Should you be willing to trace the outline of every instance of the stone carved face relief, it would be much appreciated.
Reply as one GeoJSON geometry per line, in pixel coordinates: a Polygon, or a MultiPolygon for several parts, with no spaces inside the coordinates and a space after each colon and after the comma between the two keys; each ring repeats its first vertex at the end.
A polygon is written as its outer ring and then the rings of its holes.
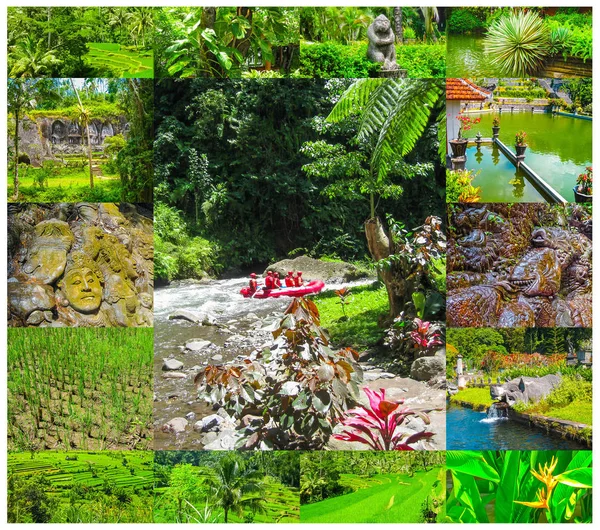
{"type": "Polygon", "coordinates": [[[51,284],[63,274],[67,261],[67,254],[73,243],[74,237],[66,222],[50,220],[39,223],[35,228],[35,237],[32,242],[25,261],[22,266],[22,271],[36,281],[46,284],[51,284]]]}
{"type": "Polygon", "coordinates": [[[82,254],[79,254],[74,257],[67,270],[63,282],[63,287],[65,295],[71,307],[77,311],[84,313],[89,313],[93,312],[99,308],[102,301],[103,289],[103,279],[102,274],[94,263],[82,254]]]}

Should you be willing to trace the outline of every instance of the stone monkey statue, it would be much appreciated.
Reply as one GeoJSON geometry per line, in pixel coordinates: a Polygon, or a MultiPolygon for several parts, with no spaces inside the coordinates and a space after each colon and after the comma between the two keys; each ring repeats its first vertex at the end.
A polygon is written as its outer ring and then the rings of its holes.
{"type": "Polygon", "coordinates": [[[392,30],[390,21],[384,14],[377,16],[371,25],[367,28],[367,35],[369,42],[367,56],[370,61],[383,63],[383,70],[397,70],[398,66],[396,61],[395,37],[392,30]]]}

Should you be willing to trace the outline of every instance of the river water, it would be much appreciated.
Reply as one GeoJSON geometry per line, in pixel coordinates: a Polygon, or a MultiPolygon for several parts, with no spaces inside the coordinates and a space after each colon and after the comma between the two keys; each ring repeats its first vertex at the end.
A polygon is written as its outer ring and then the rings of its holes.
{"type": "MultiPolygon", "coordinates": [[[[280,318],[292,299],[288,297],[261,299],[244,298],[238,291],[248,283],[248,277],[204,282],[186,281],[156,289],[154,297],[154,335],[155,339],[154,356],[154,450],[202,449],[202,434],[194,432],[191,424],[203,417],[216,411],[199,400],[194,382],[195,375],[208,364],[222,364],[271,343],[272,333],[261,329],[267,324],[280,318]],[[176,417],[186,417],[190,412],[194,414],[186,431],[176,436],[161,431],[162,425],[176,417]],[[170,356],[184,363],[182,372],[188,375],[185,379],[167,379],[162,369],[164,359],[170,356]],[[209,316],[216,325],[200,325],[182,319],[169,319],[170,315],[183,309],[198,315],[209,316]],[[185,344],[194,340],[210,341],[212,345],[197,352],[185,351],[185,344]]],[[[343,284],[330,285],[325,288],[338,289],[343,286],[363,285],[373,280],[343,284]]]]}
{"type": "Polygon", "coordinates": [[[447,432],[447,450],[549,450],[586,449],[586,447],[574,441],[547,434],[539,429],[530,427],[505,418],[487,419],[487,412],[480,412],[467,408],[452,405],[448,405],[446,412],[447,432]]]}

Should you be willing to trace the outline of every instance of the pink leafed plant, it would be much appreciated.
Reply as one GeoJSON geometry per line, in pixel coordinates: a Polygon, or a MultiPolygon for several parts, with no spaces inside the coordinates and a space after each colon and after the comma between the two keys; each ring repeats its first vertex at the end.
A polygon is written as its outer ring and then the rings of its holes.
{"type": "Polygon", "coordinates": [[[373,391],[367,387],[362,388],[369,399],[370,407],[361,406],[348,410],[341,421],[346,428],[342,433],[333,435],[338,440],[353,442],[360,442],[368,445],[375,450],[415,450],[409,445],[431,437],[435,434],[426,430],[413,433],[401,432],[401,428],[408,417],[415,416],[420,417],[427,424],[431,423],[426,411],[420,412],[414,411],[407,407],[401,407],[405,400],[395,402],[385,399],[385,390],[373,391]]]}
{"type": "Polygon", "coordinates": [[[438,338],[440,337],[439,333],[430,331],[431,322],[423,321],[417,317],[413,321],[416,330],[411,331],[410,335],[416,346],[420,349],[426,350],[435,345],[441,345],[444,343],[438,338]]]}

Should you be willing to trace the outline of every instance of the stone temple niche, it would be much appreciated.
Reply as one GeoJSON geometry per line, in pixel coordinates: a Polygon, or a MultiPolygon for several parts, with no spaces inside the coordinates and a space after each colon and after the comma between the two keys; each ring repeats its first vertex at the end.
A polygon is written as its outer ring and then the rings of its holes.
{"type": "Polygon", "coordinates": [[[112,125],[108,122],[107,122],[102,126],[101,135],[101,142],[104,143],[104,142],[107,137],[114,136],[114,131],[112,125]]]}
{"type": "Polygon", "coordinates": [[[71,123],[68,130],[68,138],[69,144],[80,145],[82,142],[82,136],[80,128],[76,123],[71,123]]]}
{"type": "Polygon", "coordinates": [[[51,140],[53,144],[57,144],[64,143],[67,137],[67,128],[64,123],[60,120],[55,120],[52,125],[51,140]]]}

